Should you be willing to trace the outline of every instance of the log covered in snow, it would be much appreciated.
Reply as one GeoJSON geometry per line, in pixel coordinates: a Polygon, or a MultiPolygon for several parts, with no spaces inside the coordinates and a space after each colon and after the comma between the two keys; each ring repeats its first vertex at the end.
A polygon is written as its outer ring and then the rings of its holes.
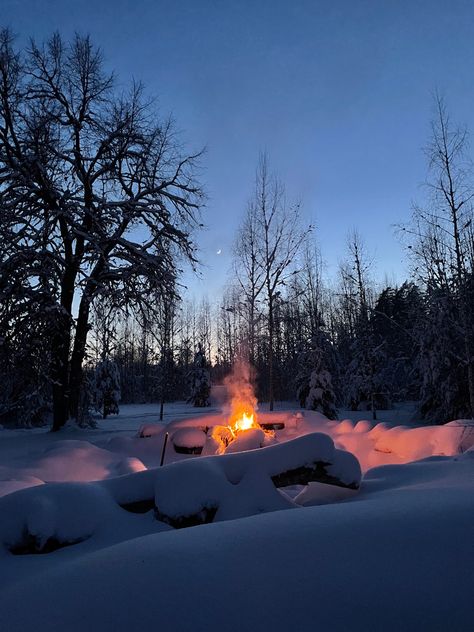
{"type": "Polygon", "coordinates": [[[327,434],[313,433],[276,445],[246,452],[213,456],[171,464],[155,471],[155,512],[158,519],[177,528],[240,517],[252,514],[296,506],[290,498],[282,495],[277,488],[292,485],[319,482],[355,490],[360,487],[361,471],[358,460],[350,453],[335,449],[332,439],[327,434]]]}

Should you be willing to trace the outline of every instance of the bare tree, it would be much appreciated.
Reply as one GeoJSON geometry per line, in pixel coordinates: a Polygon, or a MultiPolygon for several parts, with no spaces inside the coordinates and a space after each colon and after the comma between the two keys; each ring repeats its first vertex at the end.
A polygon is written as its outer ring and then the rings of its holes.
{"type": "Polygon", "coordinates": [[[239,289],[242,294],[238,306],[239,312],[245,321],[246,329],[246,354],[251,364],[255,365],[257,327],[262,314],[259,309],[259,301],[265,285],[265,275],[261,264],[259,231],[260,227],[255,209],[255,199],[248,204],[243,221],[238,231],[233,250],[234,268],[239,289]]]}
{"type": "Polygon", "coordinates": [[[41,295],[51,320],[51,378],[53,393],[54,430],[60,429],[69,416],[76,417],[91,305],[98,293],[138,302],[155,289],[173,291],[177,272],[175,264],[176,251],[193,263],[195,254],[189,233],[197,224],[197,215],[203,200],[202,191],[194,176],[198,155],[183,154],[171,120],[160,120],[140,85],[133,85],[127,94],[119,94],[114,88],[114,76],[105,72],[101,53],[87,37],[76,36],[67,43],[56,33],[43,47],[32,42],[27,51],[16,51],[11,33],[5,29],[0,35],[0,227],[3,236],[0,269],[1,281],[21,300],[32,295],[41,295]]]}
{"type": "Polygon", "coordinates": [[[295,270],[296,258],[303,244],[308,231],[301,228],[300,211],[300,204],[287,204],[283,185],[277,178],[269,173],[267,157],[261,154],[256,173],[255,189],[239,234],[238,242],[245,251],[241,272],[240,281],[249,310],[249,322],[253,336],[255,322],[256,302],[261,296],[266,308],[266,327],[268,338],[268,397],[271,411],[274,405],[274,357],[275,313],[282,290],[295,270]]]}
{"type": "Polygon", "coordinates": [[[320,251],[316,243],[307,243],[304,248],[302,269],[300,274],[302,285],[301,291],[303,307],[307,317],[309,327],[308,336],[312,338],[323,324],[323,292],[322,269],[323,265],[320,251]]]}
{"type": "Polygon", "coordinates": [[[216,316],[217,325],[216,330],[216,362],[219,366],[219,370],[225,373],[229,370],[236,356],[242,353],[242,330],[246,331],[242,316],[242,302],[240,299],[240,292],[241,288],[235,284],[226,287],[216,316]]]}
{"type": "Polygon", "coordinates": [[[346,393],[351,408],[356,409],[362,404],[370,407],[375,420],[377,407],[386,407],[387,397],[382,379],[381,366],[383,362],[383,352],[384,342],[376,339],[373,328],[373,302],[369,279],[369,274],[372,264],[364,243],[358,232],[354,230],[348,235],[347,244],[348,258],[341,266],[340,270],[342,291],[340,296],[342,309],[346,320],[347,334],[347,366],[344,380],[346,393]]]}

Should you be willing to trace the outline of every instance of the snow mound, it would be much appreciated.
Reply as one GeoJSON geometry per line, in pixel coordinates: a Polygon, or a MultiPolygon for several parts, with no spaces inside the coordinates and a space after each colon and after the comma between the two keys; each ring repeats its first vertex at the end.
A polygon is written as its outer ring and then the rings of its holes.
{"type": "Polygon", "coordinates": [[[214,520],[225,520],[295,506],[289,497],[282,495],[276,488],[294,484],[304,476],[316,476],[329,483],[358,489],[361,478],[360,464],[353,455],[336,449],[330,436],[319,433],[313,433],[287,442],[259,449],[189,460],[169,465],[154,472],[155,484],[155,502],[158,519],[177,527],[188,526],[214,520]]]}
{"type": "Polygon", "coordinates": [[[146,467],[136,459],[124,458],[107,450],[98,447],[86,441],[72,440],[65,440],[56,442],[47,448],[43,454],[37,460],[33,462],[29,469],[30,474],[49,482],[74,481],[81,482],[104,479],[111,476],[115,476],[133,472],[146,467]]]}
{"type": "Polygon", "coordinates": [[[0,497],[21,489],[48,482],[86,482],[138,472],[146,468],[142,461],[135,456],[121,455],[109,450],[98,447],[87,441],[65,439],[67,440],[55,440],[35,454],[25,453],[22,457],[0,467],[0,497]]]}
{"type": "MultiPolygon", "coordinates": [[[[405,463],[434,456],[453,456],[464,453],[474,445],[474,420],[456,420],[444,425],[416,427],[397,426],[393,427],[386,423],[379,423],[372,427],[372,423],[366,420],[359,421],[355,426],[348,418],[338,422],[326,420],[320,414],[316,414],[311,411],[303,411],[297,421],[298,434],[303,435],[309,432],[324,432],[331,436],[338,447],[356,455],[364,471],[377,466],[392,463],[405,463]]],[[[282,430],[278,435],[278,441],[291,439],[292,434],[282,430]]]]}
{"type": "Polygon", "coordinates": [[[106,514],[108,518],[120,510],[106,491],[91,485],[76,483],[58,483],[24,490],[7,496],[0,501],[0,509],[2,517],[0,532],[3,545],[12,552],[21,553],[47,552],[66,545],[80,542],[90,538],[106,514]]]}
{"type": "Polygon", "coordinates": [[[380,433],[374,445],[374,449],[388,454],[393,453],[404,460],[411,461],[434,455],[445,456],[452,456],[462,453],[474,444],[474,426],[467,425],[455,422],[442,426],[426,427],[409,429],[402,426],[393,428],[380,433]]]}
{"type": "Polygon", "coordinates": [[[176,451],[182,450],[186,450],[190,452],[198,448],[200,453],[203,447],[206,442],[207,437],[205,432],[199,428],[183,428],[178,430],[177,430],[172,434],[171,439],[176,451]]]}
{"type": "Polygon", "coordinates": [[[335,428],[335,433],[338,434],[348,433],[353,431],[354,430],[354,426],[351,420],[347,419],[345,419],[340,422],[335,428]]]}
{"type": "Polygon", "coordinates": [[[127,457],[120,460],[115,467],[115,471],[117,476],[125,475],[130,473],[134,473],[146,470],[147,469],[143,463],[138,458],[134,457],[127,457]]]}
{"type": "Polygon", "coordinates": [[[372,424],[369,421],[365,420],[361,420],[355,425],[354,429],[354,433],[363,433],[370,432],[372,428],[372,424]]]}
{"type": "Polygon", "coordinates": [[[463,419],[461,420],[454,420],[445,425],[440,428],[449,428],[449,431],[445,431],[446,441],[452,441],[450,448],[454,452],[455,448],[459,452],[463,453],[474,448],[474,420],[467,420],[463,419]]]}
{"type": "Polygon", "coordinates": [[[145,438],[152,437],[157,435],[161,435],[165,430],[163,424],[153,423],[155,424],[142,424],[139,428],[136,436],[139,438],[145,438]]]}

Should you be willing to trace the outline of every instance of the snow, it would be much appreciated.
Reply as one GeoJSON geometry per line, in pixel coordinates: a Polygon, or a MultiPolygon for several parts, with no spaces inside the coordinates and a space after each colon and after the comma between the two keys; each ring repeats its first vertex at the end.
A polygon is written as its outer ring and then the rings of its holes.
{"type": "Polygon", "coordinates": [[[84,440],[69,439],[54,442],[44,448],[43,452],[38,455],[25,454],[22,459],[17,459],[15,467],[0,465],[0,489],[3,493],[9,493],[21,487],[26,487],[29,481],[33,485],[37,485],[43,482],[76,481],[89,481],[102,479],[138,471],[145,469],[144,464],[136,457],[123,457],[105,449],[100,448],[84,440]]]}
{"type": "Polygon", "coordinates": [[[294,499],[294,502],[299,505],[306,506],[323,505],[335,502],[339,502],[345,500],[350,499],[359,492],[357,490],[316,482],[311,482],[298,493],[294,499]]]}
{"type": "Polygon", "coordinates": [[[175,446],[190,449],[198,447],[202,448],[206,442],[207,437],[205,432],[204,432],[199,428],[184,428],[174,432],[172,436],[172,441],[175,446]]]}
{"type": "Polygon", "coordinates": [[[164,425],[157,422],[157,409],[150,406],[124,407],[119,416],[98,424],[97,430],[71,429],[53,435],[43,430],[0,430],[0,508],[0,628],[9,632],[143,629],[182,630],[312,630],[325,627],[335,630],[472,630],[471,602],[474,577],[472,526],[474,519],[474,422],[459,419],[443,426],[418,427],[391,423],[388,412],[381,424],[358,417],[343,422],[329,421],[317,412],[289,409],[258,413],[260,421],[284,423],[284,428],[274,432],[274,444],[260,449],[202,457],[175,453],[169,441],[165,462],[171,465],[158,469],[165,432],[199,432],[209,444],[213,428],[224,420],[217,410],[200,410],[179,404],[167,408],[164,425]],[[333,474],[353,479],[360,462],[364,475],[358,491],[319,483],[291,489],[276,489],[270,478],[273,473],[311,460],[315,455],[330,462],[333,474]],[[206,506],[216,511],[213,523],[185,529],[173,529],[150,512],[154,500],[159,511],[177,515],[206,506]],[[155,429],[149,436],[136,432],[144,424],[155,429]],[[141,513],[130,512],[131,505],[142,503],[141,513]],[[41,555],[25,554],[34,550],[45,552],[41,555]]]}
{"type": "Polygon", "coordinates": [[[154,471],[155,483],[155,505],[162,516],[173,521],[199,514],[204,516],[206,511],[213,510],[217,511],[214,520],[226,520],[293,506],[293,502],[278,492],[270,477],[306,466],[311,467],[319,461],[328,464],[327,473],[336,477],[346,485],[360,486],[361,472],[357,459],[353,455],[335,449],[332,441],[326,434],[314,433],[283,443],[263,448],[259,450],[251,449],[245,452],[230,453],[176,463],[154,471]]]}
{"type": "Polygon", "coordinates": [[[474,460],[472,452],[455,458],[440,457],[409,465],[394,465],[377,468],[368,474],[365,491],[344,502],[261,515],[187,529],[142,535],[90,551],[86,542],[67,547],[49,555],[2,558],[0,572],[3,582],[0,600],[3,628],[11,632],[48,631],[52,629],[112,631],[147,629],[208,631],[270,630],[274,632],[323,628],[334,630],[470,630],[472,625],[471,605],[473,574],[472,522],[474,514],[474,460]],[[23,563],[23,574],[10,580],[13,565],[23,563]]]}

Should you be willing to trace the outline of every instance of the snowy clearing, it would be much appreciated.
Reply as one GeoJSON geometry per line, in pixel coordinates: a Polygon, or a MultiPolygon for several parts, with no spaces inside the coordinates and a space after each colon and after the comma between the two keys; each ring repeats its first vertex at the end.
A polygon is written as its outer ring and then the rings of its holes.
{"type": "Polygon", "coordinates": [[[156,407],[126,406],[120,416],[100,423],[97,430],[68,429],[56,435],[43,430],[0,430],[0,459],[3,497],[0,501],[0,629],[25,632],[61,628],[73,631],[159,628],[165,630],[311,630],[324,626],[333,629],[436,630],[470,630],[472,623],[470,607],[474,577],[474,428],[471,422],[454,422],[446,426],[404,427],[364,420],[331,422],[318,413],[293,409],[259,413],[259,422],[275,424],[272,442],[262,450],[203,457],[177,453],[173,448],[173,435],[206,445],[205,427],[223,421],[219,411],[176,404],[167,408],[166,426],[157,422],[156,407]],[[305,462],[304,449],[327,462],[342,457],[339,472],[352,471],[345,461],[355,454],[365,473],[359,490],[318,483],[277,490],[267,476],[305,462]],[[150,500],[166,514],[178,516],[204,510],[199,501],[213,496],[217,501],[213,523],[177,530],[162,522],[148,504],[150,500]],[[171,434],[165,461],[176,465],[154,470],[159,464],[165,430],[171,434]],[[238,618],[232,615],[236,599],[240,605],[238,618]]]}

